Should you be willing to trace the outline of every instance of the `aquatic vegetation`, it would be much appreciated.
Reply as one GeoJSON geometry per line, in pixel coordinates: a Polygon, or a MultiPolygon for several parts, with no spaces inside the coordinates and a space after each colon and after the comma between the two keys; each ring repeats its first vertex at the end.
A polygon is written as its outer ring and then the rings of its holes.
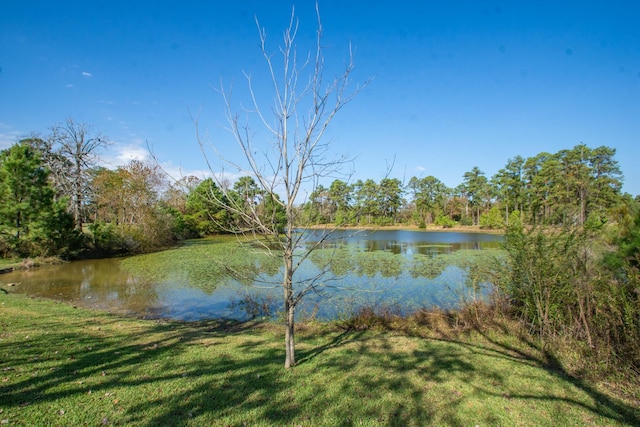
{"type": "MultiPolygon", "coordinates": [[[[432,247],[435,252],[420,252],[407,255],[406,251],[382,250],[371,250],[358,244],[338,242],[316,250],[299,270],[298,284],[324,273],[323,280],[318,284],[317,291],[301,304],[301,312],[308,316],[328,319],[349,315],[363,306],[396,305],[399,312],[408,313],[426,306],[454,307],[466,301],[484,298],[490,286],[492,267],[503,252],[499,250],[450,250],[449,244],[420,245],[432,247]]],[[[146,280],[199,289],[208,294],[224,292],[228,297],[227,307],[238,317],[275,317],[281,309],[277,296],[281,280],[280,261],[275,253],[268,254],[255,245],[239,242],[235,237],[223,237],[190,241],[183,246],[167,251],[128,258],[121,261],[121,268],[146,280]]]]}
{"type": "Polygon", "coordinates": [[[488,250],[460,250],[432,257],[416,254],[412,258],[408,269],[413,277],[421,277],[434,278],[440,275],[446,267],[453,265],[470,272],[474,273],[474,280],[486,281],[490,279],[493,267],[504,258],[505,252],[499,249],[490,249],[488,250]]]}
{"type": "MultiPolygon", "coordinates": [[[[9,282],[28,282],[29,286],[16,287],[15,291],[74,302],[79,305],[158,318],[162,317],[185,320],[218,318],[249,319],[255,316],[277,318],[282,307],[282,260],[277,251],[253,240],[234,236],[217,236],[209,239],[191,240],[179,247],[159,252],[117,259],[81,261],[40,269],[26,279],[15,272],[2,277],[9,282]]],[[[294,278],[294,288],[301,289],[314,281],[313,291],[308,293],[298,308],[299,317],[327,320],[348,316],[365,306],[393,306],[404,315],[426,307],[455,308],[467,302],[485,299],[493,281],[492,273],[502,251],[485,248],[496,243],[493,236],[406,232],[370,232],[365,234],[340,236],[312,252],[309,258],[303,261],[294,278]]]]}
{"type": "Polygon", "coordinates": [[[176,285],[182,284],[197,288],[209,293],[214,291],[219,285],[226,283],[230,280],[235,280],[248,285],[252,284],[258,275],[264,272],[270,272],[274,273],[278,271],[279,259],[241,243],[234,236],[222,236],[213,238],[187,241],[183,246],[165,251],[126,258],[121,261],[121,268],[146,280],[158,283],[170,282],[176,285]]]}

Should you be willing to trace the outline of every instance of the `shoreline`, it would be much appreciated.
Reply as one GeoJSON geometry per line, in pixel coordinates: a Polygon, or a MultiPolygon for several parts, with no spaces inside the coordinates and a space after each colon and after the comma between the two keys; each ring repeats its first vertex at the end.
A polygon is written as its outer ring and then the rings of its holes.
{"type": "Polygon", "coordinates": [[[420,228],[415,225],[402,224],[386,226],[377,226],[373,225],[367,226],[336,226],[333,224],[319,224],[315,225],[299,227],[304,229],[317,230],[327,229],[330,230],[361,230],[380,231],[384,230],[399,231],[435,232],[462,232],[471,233],[494,234],[502,235],[505,231],[492,229],[482,229],[478,226],[463,226],[459,225],[452,227],[446,228],[439,226],[431,225],[424,228],[420,228]]]}
{"type": "MultiPolygon", "coordinates": [[[[420,228],[415,225],[402,224],[386,226],[377,226],[373,225],[363,226],[336,226],[333,224],[319,224],[315,225],[296,227],[301,229],[316,230],[327,230],[331,231],[335,230],[374,231],[411,231],[428,233],[433,232],[449,232],[470,233],[485,234],[504,235],[504,231],[492,229],[482,229],[478,226],[463,226],[459,225],[452,227],[446,228],[434,225],[430,225],[425,228],[420,228]]],[[[46,265],[51,265],[65,262],[56,257],[35,258],[26,258],[8,263],[0,266],[0,275],[17,271],[30,269],[46,265]]],[[[114,258],[118,256],[108,256],[104,258],[114,258]]]]}

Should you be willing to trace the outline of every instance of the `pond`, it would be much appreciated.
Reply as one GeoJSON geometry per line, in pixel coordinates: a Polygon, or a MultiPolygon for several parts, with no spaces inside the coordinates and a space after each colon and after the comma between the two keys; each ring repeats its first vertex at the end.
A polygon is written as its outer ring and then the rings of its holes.
{"type": "MultiPolygon", "coordinates": [[[[235,239],[223,237],[190,241],[178,248],[156,253],[118,259],[85,260],[0,275],[0,286],[12,292],[60,300],[80,306],[149,318],[165,318],[190,321],[217,318],[244,320],[256,317],[275,317],[281,307],[280,262],[277,257],[268,257],[262,251],[239,245],[235,239]]],[[[317,292],[307,294],[297,312],[299,318],[335,319],[348,316],[362,306],[385,307],[402,315],[423,307],[452,308],[469,299],[482,298],[490,287],[486,266],[500,257],[501,235],[477,233],[382,230],[378,231],[338,231],[313,252],[301,265],[297,279],[304,283],[315,283],[317,292]]],[[[300,252],[323,237],[322,231],[306,232],[300,252]]]]}

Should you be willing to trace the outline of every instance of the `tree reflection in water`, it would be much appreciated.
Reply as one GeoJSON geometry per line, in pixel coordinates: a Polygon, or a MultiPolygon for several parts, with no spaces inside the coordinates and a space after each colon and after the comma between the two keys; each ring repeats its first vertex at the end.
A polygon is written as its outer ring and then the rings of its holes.
{"type": "MultiPolygon", "coordinates": [[[[281,296],[279,259],[238,247],[236,240],[214,239],[190,242],[182,248],[123,259],[78,261],[61,265],[0,275],[0,284],[21,283],[10,291],[72,302],[74,304],[149,317],[162,317],[186,320],[217,318],[247,319],[278,316],[281,296]]],[[[347,234],[315,251],[300,269],[302,281],[325,271],[329,273],[318,293],[307,295],[299,308],[300,318],[309,317],[331,319],[347,316],[362,306],[391,307],[405,314],[424,307],[437,306],[447,308],[486,295],[491,283],[491,267],[500,256],[501,236],[455,233],[385,232],[347,234]]]]}

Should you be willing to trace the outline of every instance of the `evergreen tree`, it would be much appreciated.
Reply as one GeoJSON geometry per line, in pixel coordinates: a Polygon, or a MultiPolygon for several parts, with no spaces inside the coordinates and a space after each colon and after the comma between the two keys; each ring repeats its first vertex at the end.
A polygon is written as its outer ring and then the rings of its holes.
{"type": "Polygon", "coordinates": [[[186,206],[187,213],[186,218],[189,221],[202,237],[230,230],[229,215],[224,206],[230,203],[223,192],[216,184],[213,179],[209,178],[203,181],[188,194],[186,206]]]}
{"type": "Polygon", "coordinates": [[[488,181],[483,172],[476,166],[474,166],[471,171],[465,173],[463,186],[465,194],[472,208],[474,208],[474,224],[478,223],[482,208],[489,198],[489,186],[488,181]]]}
{"type": "Polygon", "coordinates": [[[41,156],[27,144],[19,143],[0,153],[0,239],[4,255],[14,254],[20,256],[47,255],[51,254],[64,255],[79,241],[79,235],[73,232],[73,221],[65,212],[66,201],[64,199],[54,204],[54,192],[48,180],[48,171],[44,166],[41,156]]]}

